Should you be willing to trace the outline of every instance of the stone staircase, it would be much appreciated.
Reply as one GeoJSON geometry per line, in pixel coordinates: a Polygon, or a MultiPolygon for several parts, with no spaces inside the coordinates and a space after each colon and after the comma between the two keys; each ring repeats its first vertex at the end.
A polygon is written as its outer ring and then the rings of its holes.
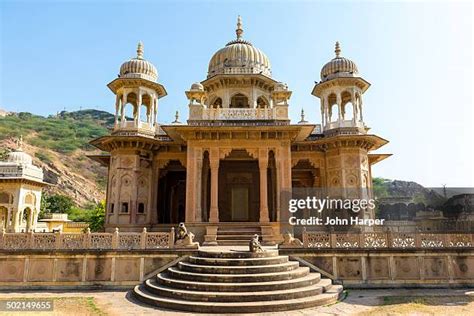
{"type": "Polygon", "coordinates": [[[219,227],[217,231],[217,241],[218,245],[224,245],[222,246],[233,245],[248,245],[250,239],[252,239],[255,234],[261,235],[261,228],[257,226],[231,226],[229,227],[225,226],[223,227],[219,227]]]}
{"type": "Polygon", "coordinates": [[[249,313],[293,310],[329,304],[336,302],[343,291],[341,285],[333,285],[330,279],[321,279],[320,273],[310,273],[309,267],[300,267],[298,262],[290,261],[288,256],[280,256],[277,250],[268,250],[261,253],[253,253],[242,251],[199,251],[196,256],[192,256],[152,278],[135,287],[133,291],[134,297],[143,303],[167,309],[206,313],[249,313]]]}

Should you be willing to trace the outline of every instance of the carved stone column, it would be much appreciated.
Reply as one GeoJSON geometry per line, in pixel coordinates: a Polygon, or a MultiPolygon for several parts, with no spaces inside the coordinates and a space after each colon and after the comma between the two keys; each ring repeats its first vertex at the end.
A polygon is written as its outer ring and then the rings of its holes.
{"type": "Polygon", "coordinates": [[[186,203],[185,220],[187,223],[191,223],[195,221],[196,191],[195,183],[196,177],[196,165],[195,148],[192,146],[188,146],[187,152],[186,183],[186,203]]]}
{"type": "Polygon", "coordinates": [[[209,222],[214,223],[219,223],[218,196],[218,184],[219,162],[219,151],[211,150],[210,155],[210,159],[211,181],[211,192],[210,211],[209,222]]]}
{"type": "Polygon", "coordinates": [[[118,95],[116,95],[115,109],[117,110],[115,112],[114,127],[117,127],[118,123],[118,118],[120,114],[120,96],[118,95]]]}
{"type": "Polygon", "coordinates": [[[195,175],[196,183],[195,187],[196,191],[195,193],[196,199],[195,218],[195,222],[201,222],[202,220],[202,165],[203,167],[202,153],[203,152],[199,151],[196,158],[196,177],[195,175]]]}
{"type": "Polygon", "coordinates": [[[267,188],[268,190],[267,182],[268,160],[268,149],[261,149],[259,152],[259,160],[260,182],[260,222],[269,222],[268,199],[268,195],[267,188]]]}
{"type": "Polygon", "coordinates": [[[338,109],[338,122],[340,123],[344,118],[343,119],[342,108],[342,101],[341,94],[339,93],[337,93],[337,99],[336,97],[338,109]]]}
{"type": "Polygon", "coordinates": [[[140,123],[141,112],[142,96],[140,91],[138,91],[137,98],[137,109],[136,113],[135,122],[136,127],[139,127],[140,123]]]}
{"type": "Polygon", "coordinates": [[[124,94],[122,96],[122,102],[120,112],[121,117],[120,120],[120,124],[122,124],[123,126],[125,119],[125,106],[127,103],[127,95],[124,91],[124,94]]]}

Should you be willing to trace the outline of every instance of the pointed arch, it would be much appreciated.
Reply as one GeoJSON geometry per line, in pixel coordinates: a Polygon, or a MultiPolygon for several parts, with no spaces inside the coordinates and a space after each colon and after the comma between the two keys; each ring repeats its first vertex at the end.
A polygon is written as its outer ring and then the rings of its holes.
{"type": "Polygon", "coordinates": [[[266,97],[262,95],[257,98],[257,108],[267,108],[269,107],[269,103],[266,97]]]}
{"type": "Polygon", "coordinates": [[[249,102],[249,97],[244,94],[240,92],[238,92],[233,95],[230,100],[230,104],[229,107],[232,108],[248,108],[250,107],[249,102]]]}

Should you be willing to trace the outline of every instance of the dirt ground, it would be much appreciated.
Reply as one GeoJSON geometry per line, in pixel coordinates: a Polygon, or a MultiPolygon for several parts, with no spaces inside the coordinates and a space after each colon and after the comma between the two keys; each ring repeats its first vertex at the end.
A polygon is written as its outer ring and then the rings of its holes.
{"type": "MultiPolygon", "coordinates": [[[[348,290],[345,297],[342,301],[332,305],[295,311],[258,314],[262,316],[273,315],[281,316],[352,315],[365,316],[372,315],[450,315],[457,316],[474,314],[474,289],[469,289],[392,289],[388,290],[348,290]]],[[[0,312],[0,315],[87,315],[101,316],[110,315],[114,316],[125,315],[158,315],[175,316],[194,315],[190,313],[182,313],[152,308],[134,301],[126,291],[119,291],[55,292],[51,291],[31,292],[0,292],[0,300],[23,299],[53,299],[54,308],[53,312],[0,312]]]]}

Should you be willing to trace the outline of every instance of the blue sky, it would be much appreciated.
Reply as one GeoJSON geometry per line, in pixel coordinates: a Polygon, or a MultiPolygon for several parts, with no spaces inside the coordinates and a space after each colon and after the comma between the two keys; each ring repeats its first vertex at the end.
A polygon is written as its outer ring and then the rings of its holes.
{"type": "Polygon", "coordinates": [[[431,2],[289,1],[102,1],[4,1],[0,3],[1,50],[0,61],[0,107],[15,111],[27,111],[44,115],[52,114],[65,108],[69,111],[87,108],[95,108],[113,112],[114,96],[105,85],[116,77],[122,62],[134,56],[137,42],[141,39],[145,46],[145,58],[153,62],[158,69],[160,81],[169,93],[161,102],[158,120],[165,123],[173,121],[174,111],[179,110],[183,119],[187,118],[187,101],[184,93],[194,81],[205,80],[209,58],[235,36],[236,15],[241,14],[244,25],[244,37],[265,52],[271,60],[273,77],[288,84],[293,93],[290,104],[292,121],[297,122],[302,107],[311,122],[320,123],[319,101],[310,94],[315,81],[319,81],[320,68],[334,56],[334,41],[340,40],[343,55],[356,62],[362,76],[372,84],[364,99],[364,119],[370,130],[391,142],[378,152],[393,153],[392,157],[374,167],[374,175],[393,179],[412,180],[428,186],[474,186],[474,163],[472,77],[472,5],[467,2],[431,2]]]}

